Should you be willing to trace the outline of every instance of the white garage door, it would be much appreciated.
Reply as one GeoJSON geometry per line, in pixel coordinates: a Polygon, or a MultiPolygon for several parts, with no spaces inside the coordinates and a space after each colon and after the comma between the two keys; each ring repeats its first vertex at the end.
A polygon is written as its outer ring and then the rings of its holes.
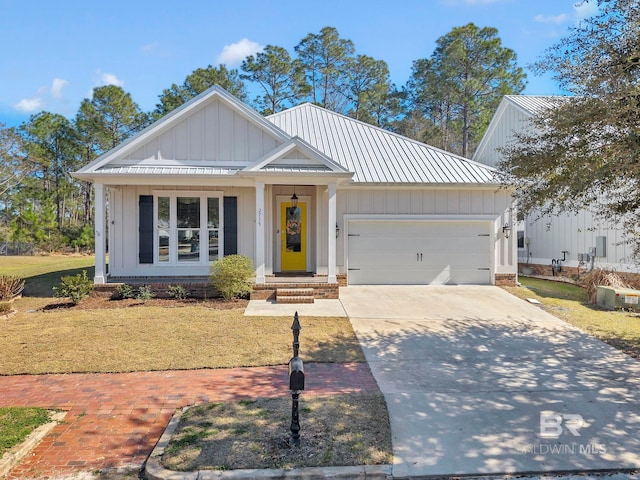
{"type": "Polygon", "coordinates": [[[491,284],[490,260],[491,252],[490,222],[448,221],[351,221],[349,225],[348,248],[348,282],[353,285],[360,284],[491,284]]]}

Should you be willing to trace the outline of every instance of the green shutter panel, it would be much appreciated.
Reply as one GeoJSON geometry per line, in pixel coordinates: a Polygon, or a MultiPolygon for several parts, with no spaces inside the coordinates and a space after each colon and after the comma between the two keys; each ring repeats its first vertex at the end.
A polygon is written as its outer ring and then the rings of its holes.
{"type": "Polygon", "coordinates": [[[223,200],[224,224],[224,256],[235,254],[237,254],[238,250],[237,246],[238,238],[237,197],[224,197],[223,200]]]}
{"type": "Polygon", "coordinates": [[[153,195],[139,195],[139,264],[148,264],[153,263],[153,244],[154,234],[153,227],[154,223],[153,214],[153,195]]]}

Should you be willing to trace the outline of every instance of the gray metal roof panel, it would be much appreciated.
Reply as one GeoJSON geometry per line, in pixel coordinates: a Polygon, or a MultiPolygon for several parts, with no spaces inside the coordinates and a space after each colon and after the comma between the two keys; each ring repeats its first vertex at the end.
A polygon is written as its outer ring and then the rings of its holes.
{"type": "Polygon", "coordinates": [[[525,95],[506,95],[505,97],[513,103],[531,114],[535,114],[548,108],[554,107],[560,102],[565,101],[572,97],[562,96],[547,96],[525,95]]]}
{"type": "Polygon", "coordinates": [[[226,175],[234,175],[240,170],[239,168],[223,167],[217,167],[169,166],[109,166],[99,169],[95,172],[103,174],[121,174],[144,175],[226,175]]]}
{"type": "Polygon", "coordinates": [[[307,103],[270,116],[268,119],[290,135],[297,135],[355,174],[353,178],[353,183],[375,183],[391,184],[395,183],[474,184],[497,183],[494,177],[495,169],[382,129],[307,103]]]}

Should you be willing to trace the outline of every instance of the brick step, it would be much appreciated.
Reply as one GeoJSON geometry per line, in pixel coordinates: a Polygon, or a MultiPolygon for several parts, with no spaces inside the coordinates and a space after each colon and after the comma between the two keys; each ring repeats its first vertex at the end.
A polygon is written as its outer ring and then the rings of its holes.
{"type": "Polygon", "coordinates": [[[276,303],[283,304],[292,304],[303,303],[308,304],[315,303],[315,300],[313,296],[281,296],[277,294],[276,297],[276,303]]]}
{"type": "Polygon", "coordinates": [[[314,288],[277,288],[276,293],[278,297],[295,296],[314,296],[314,288]]]}

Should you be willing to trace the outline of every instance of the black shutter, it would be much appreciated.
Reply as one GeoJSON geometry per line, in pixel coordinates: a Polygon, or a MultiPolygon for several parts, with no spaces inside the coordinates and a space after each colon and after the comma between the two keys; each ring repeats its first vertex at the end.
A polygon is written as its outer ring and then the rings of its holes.
{"type": "Polygon", "coordinates": [[[224,256],[235,254],[237,254],[238,250],[237,246],[238,240],[237,230],[238,231],[237,206],[237,197],[224,197],[223,200],[224,224],[224,256]]]}
{"type": "Polygon", "coordinates": [[[153,195],[139,195],[139,263],[144,264],[153,263],[153,240],[154,236],[153,227],[154,223],[153,216],[153,195]]]}

